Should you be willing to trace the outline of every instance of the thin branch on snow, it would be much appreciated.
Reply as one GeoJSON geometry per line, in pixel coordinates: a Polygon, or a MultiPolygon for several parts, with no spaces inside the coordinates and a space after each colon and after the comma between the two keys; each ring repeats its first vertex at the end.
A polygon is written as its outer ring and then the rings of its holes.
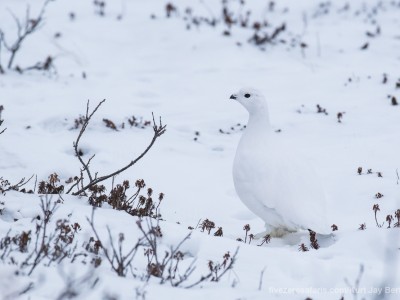
{"type": "Polygon", "coordinates": [[[125,277],[130,266],[139,248],[143,246],[144,237],[139,238],[136,244],[125,254],[123,254],[122,247],[124,237],[122,233],[119,234],[118,245],[118,249],[117,249],[113,240],[111,232],[109,227],[107,225],[107,230],[112,251],[110,251],[105,247],[95,227],[94,222],[94,216],[95,208],[93,207],[91,218],[92,219],[86,218],[96,238],[100,243],[103,253],[110,265],[112,269],[116,272],[118,276],[125,277]]]}
{"type": "Polygon", "coordinates": [[[357,300],[358,298],[358,293],[359,287],[363,273],[364,273],[364,266],[362,263],[360,266],[358,275],[356,279],[355,280],[354,285],[350,284],[350,283],[346,277],[344,280],[347,285],[351,290],[351,292],[353,295],[354,300],[357,300]]]}
{"type": "Polygon", "coordinates": [[[29,266],[31,267],[27,275],[31,275],[34,270],[39,264],[42,260],[48,256],[48,245],[52,243],[56,237],[56,232],[48,233],[48,226],[51,218],[54,214],[57,208],[58,203],[56,202],[51,203],[51,197],[46,197],[45,201],[43,198],[40,199],[41,203],[40,205],[42,214],[40,221],[37,225],[35,244],[34,250],[29,254],[21,266],[29,266]]]}
{"type": "Polygon", "coordinates": [[[0,75],[5,73],[4,69],[1,62],[2,61],[1,57],[2,49],[2,45],[4,37],[4,35],[2,31],[0,29],[0,75]]]}
{"type": "Polygon", "coordinates": [[[176,287],[178,286],[188,279],[195,269],[195,260],[190,264],[182,275],[178,273],[178,263],[182,260],[184,255],[180,250],[181,246],[191,237],[191,233],[187,234],[175,247],[171,246],[170,249],[170,253],[166,252],[164,257],[161,260],[158,248],[158,240],[162,235],[159,225],[153,226],[151,219],[146,219],[147,233],[142,226],[142,219],[136,222],[139,229],[142,233],[145,240],[146,240],[150,250],[148,252],[148,267],[146,281],[149,281],[151,276],[153,276],[161,278],[160,284],[164,284],[167,280],[172,284],[170,285],[176,287]],[[179,280],[175,281],[174,280],[179,274],[179,280]],[[151,252],[151,259],[149,257],[151,252]]]}
{"type": "MultiPolygon", "coordinates": [[[[14,190],[15,191],[19,191],[21,187],[22,187],[28,183],[30,182],[30,180],[36,175],[32,175],[29,179],[26,180],[24,176],[18,183],[12,184],[7,180],[3,180],[2,176],[1,178],[0,176],[0,183],[1,181],[0,188],[0,193],[4,193],[8,191],[14,190]]],[[[36,187],[36,184],[35,185],[36,187]]]]}
{"type": "Polygon", "coordinates": [[[229,252],[224,256],[224,261],[222,264],[218,264],[214,266],[212,261],[209,262],[209,265],[210,271],[207,275],[203,276],[197,281],[184,288],[189,289],[211,278],[211,281],[218,282],[229,270],[233,270],[234,262],[235,264],[236,260],[239,251],[239,247],[237,247],[235,252],[232,257],[231,255],[230,257],[229,252]],[[217,273],[222,269],[224,270],[219,274],[217,273]],[[228,257],[226,257],[227,255],[228,253],[228,257]],[[229,259],[229,264],[228,262],[229,259]]]}
{"type": "Polygon", "coordinates": [[[264,267],[261,272],[260,275],[259,285],[258,290],[261,291],[262,289],[263,278],[265,270],[265,267],[264,267]]]}
{"type": "MultiPolygon", "coordinates": [[[[0,28],[0,44],[2,43],[6,50],[10,52],[10,56],[7,65],[7,69],[12,69],[15,58],[22,45],[27,37],[39,29],[43,23],[45,10],[48,4],[54,0],[46,0],[43,5],[39,13],[35,19],[30,16],[30,6],[27,7],[26,12],[25,18],[21,23],[21,20],[16,17],[13,12],[9,11],[14,20],[16,24],[17,28],[17,37],[15,41],[11,43],[7,43],[4,32],[0,28]]],[[[49,70],[47,69],[51,66],[47,63],[52,63],[47,61],[42,65],[39,63],[32,67],[26,69],[39,69],[38,67],[42,67],[40,69],[49,70]]],[[[0,72],[4,71],[0,63],[0,72]]],[[[17,67],[18,71],[22,71],[21,69],[17,67]]]]}
{"type": "Polygon", "coordinates": [[[91,183],[93,180],[93,178],[89,168],[89,165],[91,161],[94,157],[96,155],[94,155],[89,159],[87,163],[85,163],[81,157],[81,155],[79,149],[78,150],[80,140],[87,127],[89,124],[90,120],[95,113],[99,108],[105,101],[105,99],[103,99],[95,108],[89,115],[89,105],[90,103],[88,99],[87,104],[87,105],[85,118],[80,131],[76,140],[73,145],[74,150],[75,154],[82,165],[83,167],[82,171],[86,171],[90,181],[91,183]]]}
{"type": "Polygon", "coordinates": [[[64,271],[62,266],[59,267],[59,272],[62,278],[65,283],[64,287],[59,294],[55,299],[60,300],[76,298],[80,296],[82,297],[82,293],[92,290],[96,286],[99,281],[99,277],[97,277],[93,269],[89,269],[86,274],[85,274],[80,277],[75,276],[73,273],[66,274],[64,271]]]}
{"type": "Polygon", "coordinates": [[[150,149],[151,149],[158,138],[165,133],[166,129],[166,125],[162,125],[161,116],[158,124],[156,123],[153,112],[152,114],[153,118],[153,130],[154,132],[152,140],[146,148],[140,155],[123,167],[109,174],[103,176],[97,177],[97,172],[94,176],[90,170],[90,163],[95,155],[91,156],[87,162],[84,162],[81,157],[79,147],[79,143],[90,121],[94,114],[98,109],[105,101],[105,98],[97,105],[93,111],[89,113],[89,100],[87,103],[86,114],[80,131],[76,140],[73,145],[75,154],[83,167],[81,170],[81,177],[75,183],[67,192],[68,195],[76,185],[78,187],[80,182],[81,186],[77,191],[72,193],[72,195],[85,195],[86,190],[87,190],[101,182],[113,177],[123,172],[134,165],[147,154],[150,149]],[[89,179],[89,183],[85,185],[83,183],[83,172],[87,172],[86,173],[89,179]]]}
{"type": "MultiPolygon", "coordinates": [[[[4,106],[2,105],[0,105],[0,126],[2,125],[4,121],[1,117],[1,115],[4,109],[4,106]]],[[[0,59],[0,74],[2,74],[1,60],[1,56],[0,59]]],[[[4,133],[4,131],[8,128],[4,128],[4,129],[0,131],[0,134],[4,133]]],[[[1,39],[0,40],[0,55],[1,53],[1,39]]],[[[1,36],[0,34],[0,39],[1,37],[1,36]]],[[[1,34],[1,31],[0,33],[1,34]]]]}

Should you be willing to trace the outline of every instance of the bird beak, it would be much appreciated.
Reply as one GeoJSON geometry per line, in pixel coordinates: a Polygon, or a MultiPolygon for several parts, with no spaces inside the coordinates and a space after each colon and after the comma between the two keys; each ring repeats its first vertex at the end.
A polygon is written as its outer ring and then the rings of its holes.
{"type": "Polygon", "coordinates": [[[233,93],[230,97],[230,99],[236,100],[237,98],[238,97],[234,94],[233,93]]]}

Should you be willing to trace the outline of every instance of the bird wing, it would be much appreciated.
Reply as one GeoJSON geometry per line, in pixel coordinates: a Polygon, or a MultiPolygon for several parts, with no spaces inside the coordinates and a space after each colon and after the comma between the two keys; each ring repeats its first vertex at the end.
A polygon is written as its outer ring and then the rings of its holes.
{"type": "Polygon", "coordinates": [[[327,233],[329,229],[326,224],[325,197],[323,190],[317,176],[311,166],[304,159],[294,156],[289,153],[282,152],[282,147],[274,147],[269,144],[269,148],[261,147],[257,149],[242,150],[235,159],[234,170],[234,177],[235,187],[241,200],[255,213],[271,225],[280,226],[287,226],[306,229],[311,229],[320,233],[327,233]]]}

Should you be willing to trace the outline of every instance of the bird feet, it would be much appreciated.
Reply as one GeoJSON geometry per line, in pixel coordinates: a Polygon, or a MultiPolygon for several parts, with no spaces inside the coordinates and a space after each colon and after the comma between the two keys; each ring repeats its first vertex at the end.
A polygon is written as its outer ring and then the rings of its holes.
{"type": "Polygon", "coordinates": [[[263,238],[267,235],[270,235],[270,237],[279,238],[281,238],[288,234],[296,232],[297,231],[293,230],[283,227],[279,227],[275,228],[273,227],[271,227],[266,230],[267,231],[261,232],[255,235],[255,239],[259,239],[263,238]]]}

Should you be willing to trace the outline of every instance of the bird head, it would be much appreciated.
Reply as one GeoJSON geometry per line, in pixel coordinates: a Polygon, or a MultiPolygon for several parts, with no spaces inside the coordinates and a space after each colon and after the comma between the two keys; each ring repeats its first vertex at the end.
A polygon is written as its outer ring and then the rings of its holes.
{"type": "Polygon", "coordinates": [[[244,106],[250,114],[253,114],[260,111],[264,111],[268,108],[267,107],[266,101],[264,97],[258,90],[251,88],[243,88],[237,93],[231,95],[229,98],[238,102],[244,106]]]}

